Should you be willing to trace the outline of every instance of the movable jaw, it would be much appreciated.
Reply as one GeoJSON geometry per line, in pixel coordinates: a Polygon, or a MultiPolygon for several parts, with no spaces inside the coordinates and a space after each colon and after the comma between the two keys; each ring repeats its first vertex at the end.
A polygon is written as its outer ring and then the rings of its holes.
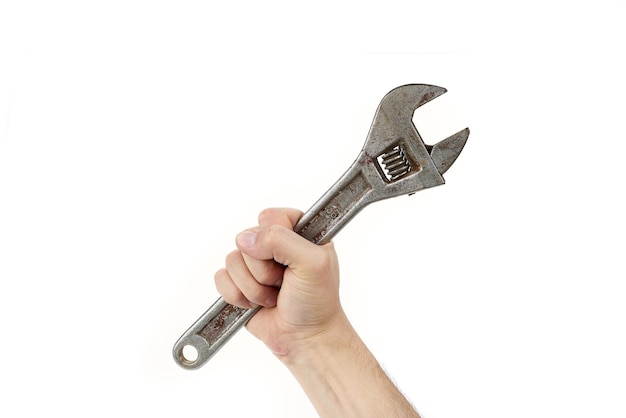
{"type": "Polygon", "coordinates": [[[427,145],[432,159],[438,171],[442,175],[448,170],[457,159],[466,143],[470,132],[468,127],[431,146],[427,145]]]}

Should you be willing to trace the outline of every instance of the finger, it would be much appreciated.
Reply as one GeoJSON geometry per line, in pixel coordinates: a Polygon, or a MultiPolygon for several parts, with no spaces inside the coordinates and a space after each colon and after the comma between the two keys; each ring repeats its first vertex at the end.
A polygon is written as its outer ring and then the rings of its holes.
{"type": "MultiPolygon", "coordinates": [[[[246,254],[240,253],[243,259],[249,272],[255,279],[258,283],[268,286],[273,286],[277,287],[281,285],[284,271],[284,266],[276,262],[272,259],[258,259],[246,254]]],[[[247,232],[252,232],[257,230],[256,228],[245,231],[237,236],[236,241],[239,241],[239,235],[246,236],[247,232]]]]}
{"type": "Polygon", "coordinates": [[[214,276],[215,287],[225,301],[232,305],[245,309],[249,309],[255,307],[246,298],[240,290],[234,283],[226,269],[225,268],[217,271],[214,276]]]}
{"type": "Polygon", "coordinates": [[[290,208],[268,208],[259,213],[258,220],[259,227],[267,227],[271,225],[280,225],[292,230],[293,228],[301,217],[303,213],[299,210],[290,208]]]}
{"type": "Polygon", "coordinates": [[[237,246],[243,253],[258,260],[274,260],[284,265],[290,266],[300,260],[305,263],[314,259],[312,253],[316,252],[316,245],[308,241],[283,225],[270,225],[269,226],[252,230],[245,231],[237,236],[237,246]]]}
{"type": "Polygon", "coordinates": [[[273,306],[276,302],[276,296],[278,291],[275,287],[265,285],[259,282],[255,276],[250,271],[240,251],[237,250],[230,253],[226,258],[226,268],[233,283],[250,303],[254,305],[273,306]]]}
{"type": "MultiPolygon", "coordinates": [[[[250,272],[259,283],[266,285],[279,287],[282,283],[284,268],[285,267],[275,262],[273,258],[263,259],[256,258],[244,253],[243,258],[250,272]]],[[[293,227],[302,215],[302,212],[296,209],[286,208],[270,208],[261,211],[258,217],[259,227],[267,227],[273,225],[280,225],[292,230],[293,227]]]]}
{"type": "Polygon", "coordinates": [[[326,271],[330,268],[336,268],[336,261],[332,247],[332,243],[322,246],[314,244],[294,232],[290,229],[280,225],[271,225],[267,227],[245,231],[237,237],[237,246],[245,255],[258,260],[267,260],[272,259],[279,263],[289,267],[298,275],[303,278],[317,275],[326,271]]]}

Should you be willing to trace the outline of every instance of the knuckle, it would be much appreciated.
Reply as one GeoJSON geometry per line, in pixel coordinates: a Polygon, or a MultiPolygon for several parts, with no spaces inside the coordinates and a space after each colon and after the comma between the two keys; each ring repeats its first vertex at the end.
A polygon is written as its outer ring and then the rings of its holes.
{"type": "Polygon", "coordinates": [[[217,271],[214,276],[214,280],[217,291],[226,302],[235,306],[246,309],[251,307],[251,303],[244,295],[240,289],[235,285],[226,269],[225,268],[217,271]]]}
{"type": "Polygon", "coordinates": [[[225,264],[227,268],[231,268],[240,260],[241,256],[241,252],[239,250],[235,250],[231,252],[225,257],[225,264]]]}
{"type": "Polygon", "coordinates": [[[323,274],[335,270],[336,266],[336,259],[334,250],[332,244],[327,244],[320,247],[317,255],[316,256],[317,261],[315,267],[318,273],[323,274]]]}
{"type": "Polygon", "coordinates": [[[268,286],[275,286],[279,282],[282,277],[283,271],[283,267],[272,260],[272,264],[257,277],[257,281],[262,284],[268,286]]]}
{"type": "Polygon", "coordinates": [[[288,238],[285,236],[291,232],[288,229],[282,226],[278,225],[272,225],[265,229],[263,238],[264,244],[267,251],[272,253],[274,261],[284,265],[288,261],[284,259],[285,255],[281,249],[282,243],[288,238]]]}
{"type": "Polygon", "coordinates": [[[246,298],[250,301],[257,304],[262,304],[267,298],[266,292],[264,288],[260,286],[254,288],[249,290],[245,295],[246,298]]]}
{"type": "Polygon", "coordinates": [[[259,226],[264,227],[276,224],[277,225],[281,225],[286,228],[292,229],[296,219],[299,219],[302,214],[302,212],[296,209],[286,208],[282,207],[280,208],[268,208],[261,211],[258,217],[259,226]]]}
{"type": "Polygon", "coordinates": [[[226,269],[219,269],[214,275],[214,282],[219,293],[222,286],[222,284],[227,278],[227,273],[226,269]]]}
{"type": "Polygon", "coordinates": [[[258,217],[258,221],[259,225],[262,225],[266,224],[271,220],[275,218],[277,213],[277,209],[275,208],[266,208],[259,213],[258,217]]]}
{"type": "Polygon", "coordinates": [[[280,242],[284,239],[285,231],[286,233],[286,228],[282,226],[278,225],[270,225],[266,230],[266,241],[272,246],[273,246],[280,242]]]}

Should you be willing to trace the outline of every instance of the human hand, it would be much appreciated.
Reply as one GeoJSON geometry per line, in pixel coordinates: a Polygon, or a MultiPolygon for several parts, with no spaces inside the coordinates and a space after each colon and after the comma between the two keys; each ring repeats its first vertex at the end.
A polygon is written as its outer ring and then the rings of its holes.
{"type": "Polygon", "coordinates": [[[227,302],[243,308],[250,308],[260,305],[265,306],[247,324],[248,330],[267,345],[280,359],[296,352],[310,341],[335,329],[347,326],[347,321],[339,300],[339,268],[336,253],[332,243],[320,246],[310,242],[293,231],[293,227],[303,213],[294,209],[266,209],[259,214],[257,226],[240,233],[236,239],[238,249],[226,256],[226,266],[215,274],[215,282],[218,291],[227,302]]]}
{"type": "Polygon", "coordinates": [[[339,300],[339,267],[333,244],[316,245],[294,232],[293,228],[302,213],[294,209],[266,209],[259,215],[258,226],[240,233],[236,240],[238,249],[226,256],[226,267],[215,274],[216,285],[224,300],[234,305],[245,308],[264,306],[247,324],[249,331],[262,340],[287,366],[299,382],[321,417],[352,416],[368,416],[419,417],[414,408],[397,389],[352,327],[344,313],[339,300]]]}

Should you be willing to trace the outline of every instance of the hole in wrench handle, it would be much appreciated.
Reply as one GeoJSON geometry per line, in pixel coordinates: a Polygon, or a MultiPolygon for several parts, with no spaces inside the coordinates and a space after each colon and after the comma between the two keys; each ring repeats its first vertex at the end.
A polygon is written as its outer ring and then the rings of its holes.
{"type": "Polygon", "coordinates": [[[226,343],[235,335],[260,308],[250,309],[245,309],[229,304],[220,297],[179,339],[173,347],[173,355],[176,362],[182,367],[188,369],[197,369],[205,363],[226,343]],[[195,349],[196,356],[192,359],[186,358],[184,352],[189,345],[195,349]]]}

